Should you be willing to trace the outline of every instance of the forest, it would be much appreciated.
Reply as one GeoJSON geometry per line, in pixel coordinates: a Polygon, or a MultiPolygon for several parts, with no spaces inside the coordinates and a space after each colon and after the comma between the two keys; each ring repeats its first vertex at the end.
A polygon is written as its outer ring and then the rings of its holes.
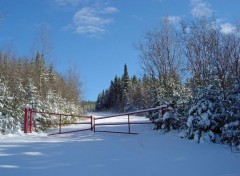
{"type": "Polygon", "coordinates": [[[139,52],[142,71],[142,76],[138,78],[137,76],[129,77],[126,64],[124,70],[122,77],[117,76],[111,81],[108,89],[104,90],[99,94],[96,105],[96,110],[115,111],[119,112],[126,111],[131,111],[164,105],[168,106],[167,112],[162,116],[160,112],[152,113],[147,115],[150,120],[155,123],[155,129],[166,132],[172,130],[179,130],[181,137],[194,139],[198,142],[206,141],[210,141],[218,143],[228,143],[234,146],[240,146],[240,29],[236,23],[234,30],[222,31],[216,19],[204,17],[194,19],[190,21],[181,21],[177,25],[172,23],[166,16],[157,27],[146,32],[142,40],[138,43],[136,47],[139,52]]]}

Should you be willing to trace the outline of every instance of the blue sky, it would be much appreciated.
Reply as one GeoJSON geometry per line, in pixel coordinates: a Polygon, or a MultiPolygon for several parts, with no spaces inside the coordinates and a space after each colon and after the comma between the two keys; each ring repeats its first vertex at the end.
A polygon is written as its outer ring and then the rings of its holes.
{"type": "Polygon", "coordinates": [[[151,29],[159,23],[163,16],[168,16],[171,21],[175,23],[182,19],[190,19],[194,16],[198,16],[205,15],[210,17],[214,16],[218,21],[222,31],[226,33],[234,31],[233,23],[239,20],[239,14],[240,0],[138,0],[1,0],[0,5],[0,13],[4,17],[0,24],[0,49],[3,50],[11,46],[17,56],[30,56],[32,50],[37,48],[37,44],[40,27],[43,24],[47,26],[49,40],[52,48],[50,53],[47,58],[55,64],[57,71],[64,73],[68,69],[69,65],[73,65],[79,72],[84,85],[84,100],[95,100],[99,92],[107,88],[115,75],[122,75],[124,63],[127,64],[130,75],[141,75],[141,69],[139,61],[139,51],[133,46],[143,39],[144,32],[151,29]]]}

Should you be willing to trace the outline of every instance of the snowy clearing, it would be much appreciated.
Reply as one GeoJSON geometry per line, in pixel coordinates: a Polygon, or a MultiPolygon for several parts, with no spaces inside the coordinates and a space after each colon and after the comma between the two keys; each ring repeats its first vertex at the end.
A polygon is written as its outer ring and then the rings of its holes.
{"type": "MultiPolygon", "coordinates": [[[[231,152],[228,146],[215,144],[198,144],[193,141],[179,138],[177,134],[172,133],[162,134],[152,130],[152,125],[133,125],[132,130],[140,133],[137,135],[117,134],[105,133],[95,133],[88,131],[52,136],[48,136],[44,133],[22,134],[0,136],[0,176],[22,176],[26,175],[43,176],[51,176],[55,175],[62,176],[70,175],[93,176],[161,176],[223,176],[240,176],[240,154],[231,152]]],[[[110,128],[119,131],[124,131],[126,126],[110,126],[100,128],[106,129],[110,128]]],[[[105,122],[125,121],[127,117],[104,119],[105,122]]],[[[134,117],[134,120],[145,121],[144,117],[134,117]]],[[[70,126],[73,130],[77,126],[70,126]]]]}

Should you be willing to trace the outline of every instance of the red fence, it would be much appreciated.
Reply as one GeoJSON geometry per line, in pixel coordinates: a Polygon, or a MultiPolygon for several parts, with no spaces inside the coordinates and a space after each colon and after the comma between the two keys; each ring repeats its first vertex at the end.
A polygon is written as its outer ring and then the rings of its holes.
{"type": "Polygon", "coordinates": [[[76,132],[90,130],[92,131],[93,129],[93,117],[91,116],[86,116],[80,115],[82,116],[76,115],[64,114],[48,112],[38,112],[38,111],[27,108],[25,108],[24,113],[24,133],[32,133],[33,129],[33,127],[51,127],[49,128],[56,126],[58,127],[58,132],[50,134],[48,135],[53,135],[60,134],[76,132]],[[36,122],[33,117],[33,116],[37,114],[42,114],[49,115],[53,115],[58,117],[58,121],[57,123],[47,122],[36,122]],[[68,131],[62,131],[63,127],[63,126],[70,125],[80,125],[83,124],[89,124],[89,128],[80,129],[76,130],[68,131]],[[81,122],[63,122],[64,118],[65,117],[78,118],[80,119],[81,117],[81,122]],[[89,121],[84,121],[83,119],[87,119],[89,121]]]}
{"type": "Polygon", "coordinates": [[[138,134],[133,132],[132,131],[131,127],[132,125],[145,124],[151,124],[156,122],[142,122],[137,122],[131,121],[131,120],[130,116],[144,113],[159,110],[162,115],[166,112],[167,108],[168,107],[164,105],[156,108],[147,109],[133,112],[125,113],[114,115],[102,117],[95,118],[92,116],[77,116],[73,115],[56,113],[48,112],[39,112],[35,110],[33,110],[29,108],[25,108],[24,113],[24,133],[32,133],[33,129],[33,127],[40,127],[58,127],[58,132],[50,134],[49,135],[63,134],[68,133],[90,130],[96,132],[120,133],[127,134],[138,134]],[[58,121],[57,123],[47,122],[36,122],[33,117],[33,116],[37,114],[53,115],[58,117],[58,121]],[[127,126],[127,131],[120,131],[102,130],[96,129],[102,126],[121,126],[119,125],[123,125],[127,126]],[[70,125],[74,125],[72,124],[79,125],[84,124],[88,124],[89,128],[80,129],[69,131],[62,131],[63,127],[63,126],[70,125]],[[126,121],[124,122],[117,122],[111,123],[107,122],[103,123],[96,123],[101,120],[106,119],[118,117],[122,117],[120,116],[127,116],[126,121]],[[63,117],[68,117],[81,118],[80,122],[63,122],[63,117]],[[89,121],[83,121],[82,119],[86,119],[89,121]]]}

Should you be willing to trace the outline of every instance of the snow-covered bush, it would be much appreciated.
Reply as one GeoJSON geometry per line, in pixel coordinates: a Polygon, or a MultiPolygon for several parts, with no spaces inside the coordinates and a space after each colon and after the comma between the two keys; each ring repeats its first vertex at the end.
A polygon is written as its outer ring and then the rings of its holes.
{"type": "Polygon", "coordinates": [[[161,129],[165,132],[167,132],[171,130],[174,130],[179,129],[179,125],[180,125],[178,116],[177,115],[172,107],[168,107],[168,108],[162,117],[158,117],[160,118],[156,119],[156,122],[158,122],[156,125],[157,129],[161,129]]]}
{"type": "Polygon", "coordinates": [[[20,122],[16,120],[12,117],[7,115],[8,116],[4,116],[0,115],[0,134],[8,134],[12,133],[19,132],[21,131],[20,122]]]}
{"type": "Polygon", "coordinates": [[[228,115],[225,124],[221,130],[222,130],[222,134],[221,141],[225,143],[229,143],[234,146],[240,146],[240,81],[237,79],[235,79],[235,81],[232,87],[227,96],[228,104],[226,107],[227,109],[227,113],[228,115]]]}
{"type": "MultiPolygon", "coordinates": [[[[49,112],[59,114],[72,114],[79,115],[82,113],[82,109],[74,103],[73,102],[69,102],[65,99],[63,99],[59,94],[52,92],[54,91],[49,90],[45,99],[43,100],[38,99],[40,98],[33,98],[35,99],[33,105],[29,104],[29,107],[39,112],[49,112]]],[[[36,124],[43,124],[39,126],[34,126],[34,130],[39,131],[43,131],[48,129],[57,127],[59,122],[59,115],[43,114],[34,113],[33,118],[34,122],[33,125],[36,124]]],[[[75,122],[77,119],[69,116],[67,117],[62,116],[62,125],[69,123],[75,122]]]]}
{"type": "Polygon", "coordinates": [[[155,122],[155,128],[153,129],[162,130],[166,132],[172,130],[177,130],[186,128],[186,112],[188,111],[189,107],[189,102],[191,98],[189,89],[181,84],[176,82],[175,83],[173,79],[170,79],[168,83],[169,83],[168,88],[164,87],[163,85],[159,85],[159,86],[157,90],[157,101],[160,106],[163,105],[168,105],[168,109],[165,109],[166,112],[162,114],[160,112],[152,114],[151,116],[148,116],[151,121],[155,122]]]}
{"type": "Polygon", "coordinates": [[[239,146],[240,148],[240,121],[234,121],[236,122],[232,122],[225,125],[224,126],[222,129],[222,135],[221,140],[222,142],[232,144],[230,145],[237,147],[235,146],[239,146]]]}
{"type": "Polygon", "coordinates": [[[211,84],[205,87],[202,87],[198,88],[196,97],[195,98],[192,106],[190,110],[189,111],[189,116],[187,122],[187,130],[188,134],[187,137],[191,139],[194,139],[199,142],[204,141],[210,141],[215,142],[219,139],[219,135],[221,135],[221,129],[224,125],[225,117],[225,109],[223,106],[224,98],[224,94],[220,87],[218,80],[214,80],[211,84]]]}
{"type": "Polygon", "coordinates": [[[20,126],[20,123],[14,119],[11,115],[13,114],[12,103],[13,98],[11,97],[10,96],[10,92],[9,94],[8,88],[4,82],[0,79],[0,134],[6,134],[14,132],[19,130],[20,126]]]}
{"type": "MultiPolygon", "coordinates": [[[[12,96],[6,84],[0,79],[0,134],[4,134],[13,133],[22,129],[23,129],[23,113],[25,107],[35,110],[39,112],[49,112],[67,114],[74,114],[79,115],[82,113],[82,109],[74,102],[70,102],[65,99],[60,95],[54,92],[49,89],[45,98],[39,96],[39,93],[31,78],[29,78],[27,83],[25,87],[22,86],[22,80],[20,79],[17,80],[14,90],[15,93],[12,96]]],[[[37,114],[33,113],[33,131],[40,131],[48,129],[57,125],[59,121],[59,117],[53,115],[43,114],[37,114]],[[44,124],[41,126],[35,124],[37,124],[44,124]]],[[[67,123],[69,122],[73,122],[77,119],[73,118],[63,118],[63,122],[67,123]]]]}

